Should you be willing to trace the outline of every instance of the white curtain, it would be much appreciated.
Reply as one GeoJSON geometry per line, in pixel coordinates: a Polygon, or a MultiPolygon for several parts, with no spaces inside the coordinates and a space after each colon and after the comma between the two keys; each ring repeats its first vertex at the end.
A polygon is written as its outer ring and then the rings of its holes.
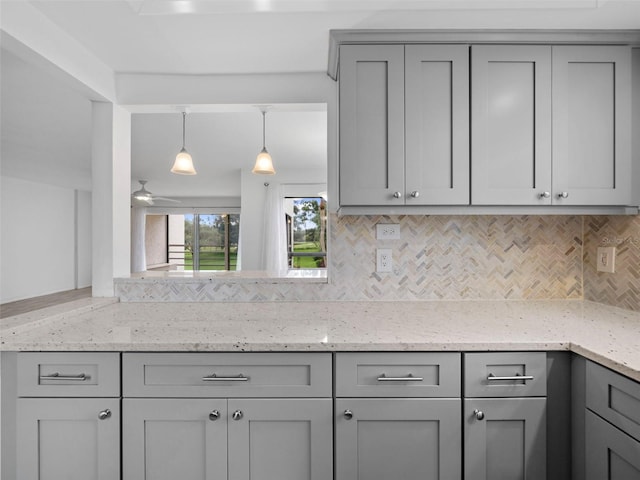
{"type": "Polygon", "coordinates": [[[267,191],[264,214],[264,237],[262,257],[265,270],[271,272],[283,272],[287,270],[287,258],[286,235],[283,187],[279,184],[272,184],[267,187],[267,191]]]}
{"type": "Polygon", "coordinates": [[[141,272],[146,271],[145,231],[145,224],[147,211],[146,207],[140,207],[134,206],[131,210],[131,216],[132,220],[131,225],[131,272],[141,272]]]}

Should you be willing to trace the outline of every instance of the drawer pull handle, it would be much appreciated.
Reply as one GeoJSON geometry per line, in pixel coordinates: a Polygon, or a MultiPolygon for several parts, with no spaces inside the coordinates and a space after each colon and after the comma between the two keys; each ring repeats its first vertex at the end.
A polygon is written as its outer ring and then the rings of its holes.
{"type": "Polygon", "coordinates": [[[529,375],[525,376],[518,374],[514,376],[496,376],[491,373],[487,376],[487,381],[518,381],[523,380],[521,381],[533,380],[534,378],[535,377],[529,375]]]}
{"type": "Polygon", "coordinates": [[[101,420],[104,420],[110,418],[112,413],[111,412],[109,409],[102,410],[104,411],[99,412],[98,418],[101,420]]]}
{"type": "Polygon", "coordinates": [[[243,418],[243,412],[240,410],[236,410],[232,415],[233,420],[239,420],[243,418]]]}
{"type": "Polygon", "coordinates": [[[212,422],[213,421],[217,420],[220,416],[220,414],[218,410],[214,410],[209,413],[209,418],[212,422]]]}
{"type": "Polygon", "coordinates": [[[76,375],[67,375],[56,372],[48,375],[43,375],[39,376],[39,381],[47,381],[51,380],[58,381],[87,381],[90,377],[83,373],[76,375]]]}
{"type": "Polygon", "coordinates": [[[485,414],[481,411],[477,409],[476,408],[473,412],[473,413],[475,417],[478,421],[482,421],[485,417],[485,414]]]}
{"type": "Polygon", "coordinates": [[[210,381],[229,382],[227,381],[236,382],[244,382],[249,381],[249,377],[242,375],[244,374],[239,374],[235,376],[219,376],[215,374],[212,374],[208,376],[202,377],[202,381],[210,381]]]}
{"type": "Polygon", "coordinates": [[[347,420],[351,420],[353,417],[353,412],[350,410],[348,409],[344,411],[344,418],[347,420]]]}
{"type": "Polygon", "coordinates": [[[377,381],[382,382],[407,382],[405,381],[416,382],[423,381],[423,377],[415,377],[411,374],[406,375],[408,376],[402,377],[387,377],[384,373],[377,377],[377,381]]]}

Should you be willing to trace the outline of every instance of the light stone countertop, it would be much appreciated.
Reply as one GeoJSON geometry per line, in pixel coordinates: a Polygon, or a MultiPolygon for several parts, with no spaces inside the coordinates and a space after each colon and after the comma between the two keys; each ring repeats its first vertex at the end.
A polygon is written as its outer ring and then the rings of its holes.
{"type": "Polygon", "coordinates": [[[8,351],[185,351],[193,352],[216,351],[488,351],[567,350],[577,353],[640,381],[640,313],[590,302],[559,301],[444,301],[422,302],[176,303],[129,303],[97,302],[75,308],[74,302],[67,305],[68,310],[47,316],[47,312],[3,319],[0,324],[1,350],[8,351]]]}

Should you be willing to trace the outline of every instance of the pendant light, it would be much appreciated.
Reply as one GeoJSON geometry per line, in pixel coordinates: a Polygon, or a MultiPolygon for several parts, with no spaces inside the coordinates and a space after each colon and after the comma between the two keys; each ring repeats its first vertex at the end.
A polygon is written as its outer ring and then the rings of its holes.
{"type": "Polygon", "coordinates": [[[192,158],[190,154],[186,151],[185,146],[185,131],[186,111],[182,111],[183,116],[182,129],[183,136],[182,140],[182,147],[180,151],[176,156],[175,161],[171,170],[172,173],[186,175],[196,175],[196,171],[194,167],[192,158]]]}
{"type": "Polygon", "coordinates": [[[262,109],[263,129],[263,147],[261,151],[258,155],[254,166],[252,170],[252,174],[273,175],[276,173],[273,164],[272,159],[266,148],[265,135],[266,113],[266,109],[262,109]]]}

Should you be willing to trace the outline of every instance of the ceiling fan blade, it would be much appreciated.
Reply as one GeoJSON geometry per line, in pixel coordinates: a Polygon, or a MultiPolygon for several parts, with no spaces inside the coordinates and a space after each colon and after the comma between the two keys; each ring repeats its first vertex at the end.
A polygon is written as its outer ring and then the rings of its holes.
{"type": "Polygon", "coordinates": [[[150,197],[143,198],[137,197],[132,196],[132,205],[142,207],[151,206],[155,203],[153,203],[153,199],[150,197]]]}
{"type": "Polygon", "coordinates": [[[158,200],[175,203],[181,203],[181,201],[179,200],[163,197],[157,196],[153,196],[153,200],[158,200]]]}

